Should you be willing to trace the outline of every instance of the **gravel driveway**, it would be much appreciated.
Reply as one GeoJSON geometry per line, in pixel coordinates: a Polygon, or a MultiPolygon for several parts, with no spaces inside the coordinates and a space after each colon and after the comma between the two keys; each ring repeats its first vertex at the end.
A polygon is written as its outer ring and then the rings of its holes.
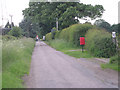
{"type": "Polygon", "coordinates": [[[37,42],[33,52],[32,58],[30,71],[29,76],[25,76],[24,79],[24,84],[25,84],[27,88],[117,88],[118,80],[118,74],[116,71],[110,70],[103,70],[101,69],[99,64],[88,59],[88,60],[83,58],[77,59],[73,57],[66,55],[63,53],[59,51],[57,51],[44,43],[45,42],[39,41],[37,42]]]}

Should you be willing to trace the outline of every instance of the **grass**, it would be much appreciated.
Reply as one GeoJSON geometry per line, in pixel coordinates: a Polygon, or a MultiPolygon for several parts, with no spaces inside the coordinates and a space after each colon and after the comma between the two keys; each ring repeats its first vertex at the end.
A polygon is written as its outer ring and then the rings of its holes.
{"type": "Polygon", "coordinates": [[[76,49],[80,49],[82,47],[77,47],[75,46],[71,43],[61,39],[54,39],[56,40],[52,40],[48,42],[45,43],[49,44],[49,45],[57,50],[61,51],[64,50],[69,50],[76,49]]]}
{"type": "Polygon", "coordinates": [[[111,57],[109,63],[107,64],[101,64],[101,67],[104,69],[108,68],[118,71],[120,71],[120,67],[119,63],[118,63],[120,59],[117,53],[116,55],[111,57]]]}
{"type": "Polygon", "coordinates": [[[70,56],[72,56],[76,58],[92,58],[94,56],[91,56],[87,51],[81,52],[83,51],[69,51],[65,50],[67,51],[63,51],[64,53],[70,56]]]}
{"type": "Polygon", "coordinates": [[[23,83],[23,80],[20,78],[25,75],[23,74],[29,74],[30,65],[32,52],[34,47],[34,40],[30,38],[24,38],[20,39],[12,40],[4,41],[3,39],[2,55],[2,88],[25,88],[22,83],[23,83]]]}
{"type": "Polygon", "coordinates": [[[61,51],[70,56],[72,56],[78,58],[92,58],[92,56],[86,51],[85,50],[82,54],[82,51],[68,51],[71,50],[76,50],[81,49],[81,46],[78,47],[69,42],[68,42],[64,40],[58,39],[54,39],[56,40],[52,40],[48,42],[45,42],[57,50],[61,51]]]}
{"type": "Polygon", "coordinates": [[[107,63],[109,64],[101,64],[102,69],[108,69],[106,68],[112,69],[118,71],[120,71],[120,66],[118,69],[118,64],[111,64],[107,63]]]}
{"type": "Polygon", "coordinates": [[[0,71],[0,90],[2,89],[2,73],[0,71]]]}
{"type": "MultiPolygon", "coordinates": [[[[94,58],[94,56],[93,56],[89,53],[86,51],[85,50],[82,54],[82,51],[76,51],[81,49],[81,47],[77,47],[72,44],[71,43],[64,40],[56,39],[54,40],[52,40],[48,42],[45,41],[46,43],[57,50],[61,51],[70,56],[77,58],[94,58]],[[70,50],[74,50],[75,51],[70,51],[70,50]]],[[[118,71],[119,71],[120,69],[118,70],[118,64],[114,64],[116,63],[112,64],[108,63],[110,64],[101,64],[101,68],[105,69],[108,68],[118,71]]],[[[116,57],[114,57],[110,58],[114,60],[115,59],[116,61],[116,57]]]]}

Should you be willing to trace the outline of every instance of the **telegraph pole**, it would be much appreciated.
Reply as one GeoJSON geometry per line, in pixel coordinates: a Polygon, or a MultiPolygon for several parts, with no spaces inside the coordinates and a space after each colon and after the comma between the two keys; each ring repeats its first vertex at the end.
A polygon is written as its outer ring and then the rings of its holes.
{"type": "Polygon", "coordinates": [[[12,28],[12,19],[13,15],[9,15],[11,18],[11,30],[12,28]]]}
{"type": "Polygon", "coordinates": [[[56,28],[58,32],[58,18],[56,18],[56,28]]]}

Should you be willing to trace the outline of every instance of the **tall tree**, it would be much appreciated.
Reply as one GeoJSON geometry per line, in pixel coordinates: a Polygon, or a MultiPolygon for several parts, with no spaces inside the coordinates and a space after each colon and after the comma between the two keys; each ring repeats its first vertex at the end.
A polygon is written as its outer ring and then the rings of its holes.
{"type": "Polygon", "coordinates": [[[103,12],[104,12],[104,9],[102,5],[97,5],[93,6],[89,4],[89,5],[77,2],[30,2],[29,4],[29,8],[28,8],[24,10],[23,11],[24,18],[29,18],[27,17],[31,18],[33,24],[34,23],[38,23],[41,28],[42,35],[44,35],[49,32],[50,32],[53,27],[56,27],[56,20],[58,20],[59,24],[59,30],[60,30],[67,27],[71,25],[80,22],[77,20],[75,20],[75,17],[80,18],[84,18],[91,17],[89,18],[94,19],[98,17],[101,17],[103,12]]]}
{"type": "Polygon", "coordinates": [[[111,27],[112,31],[114,31],[120,34],[120,23],[118,24],[113,24],[111,27]]]}
{"type": "Polygon", "coordinates": [[[94,24],[95,25],[101,28],[105,29],[109,32],[112,32],[111,27],[111,25],[109,23],[102,19],[98,19],[100,20],[96,20],[94,24]]]}

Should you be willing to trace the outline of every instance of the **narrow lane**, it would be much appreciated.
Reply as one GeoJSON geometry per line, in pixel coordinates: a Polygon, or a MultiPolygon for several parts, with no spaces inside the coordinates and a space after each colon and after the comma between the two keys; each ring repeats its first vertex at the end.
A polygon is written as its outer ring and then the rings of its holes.
{"type": "Polygon", "coordinates": [[[64,54],[61,52],[57,51],[44,43],[45,42],[39,41],[41,42],[36,42],[36,45],[33,52],[31,66],[30,72],[29,76],[26,77],[25,82],[26,86],[29,88],[114,88],[116,87],[117,89],[117,86],[108,84],[109,83],[104,82],[96,77],[94,72],[79,62],[77,62],[75,58],[69,56],[64,54]]]}

